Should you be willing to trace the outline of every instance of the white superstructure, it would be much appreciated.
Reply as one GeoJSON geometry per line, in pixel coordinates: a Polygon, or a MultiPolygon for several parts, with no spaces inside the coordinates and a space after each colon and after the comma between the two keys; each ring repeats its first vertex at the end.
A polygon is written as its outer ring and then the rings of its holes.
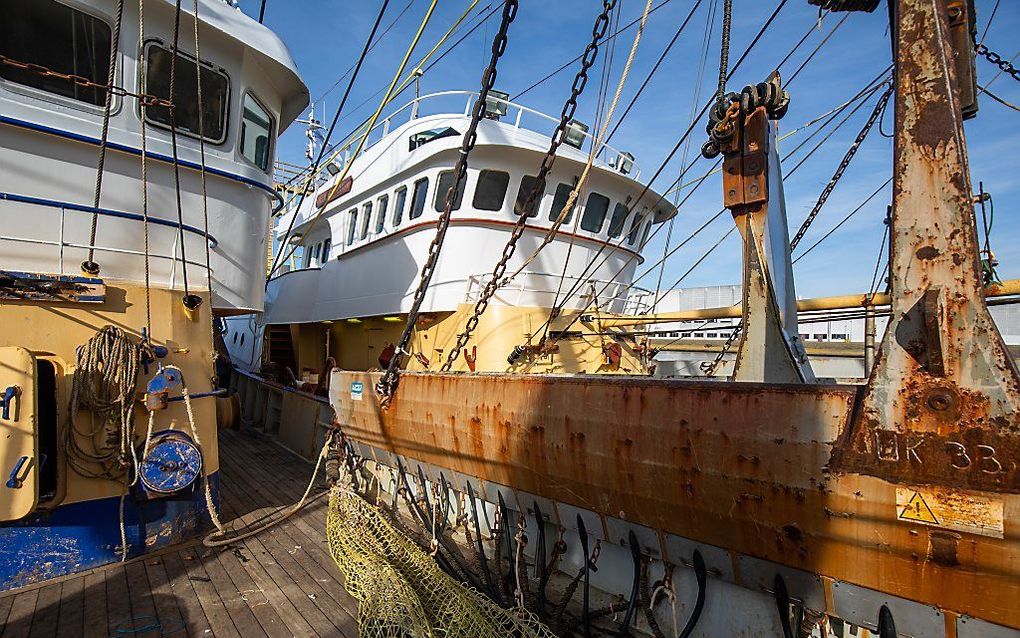
{"type": "MultiPolygon", "coordinates": [[[[342,168],[297,210],[292,232],[304,246],[284,267],[290,271],[271,279],[267,294],[266,324],[304,323],[405,313],[408,309],[436,228],[475,95],[459,90],[417,98],[377,126],[378,139],[352,161],[347,177],[351,190],[320,207],[342,175],[342,168]],[[421,114],[425,107],[454,100],[467,106],[460,113],[421,114]]],[[[579,280],[583,283],[568,301],[566,308],[582,307],[590,294],[589,281],[607,287],[599,303],[617,311],[624,309],[635,268],[641,263],[640,251],[653,225],[674,216],[675,207],[638,181],[639,174],[630,155],[602,146],[573,211],[551,243],[515,279],[500,290],[493,303],[531,307],[549,307],[579,280]]],[[[422,312],[454,311],[460,304],[473,301],[503,251],[548,145],[555,119],[506,101],[505,114],[480,121],[478,138],[426,300],[422,312]]],[[[533,211],[507,270],[511,274],[534,252],[555,220],[588,159],[591,136],[575,128],[575,145],[561,145],[545,190],[533,211]]],[[[285,215],[277,227],[283,231],[291,222],[285,215]]]]}
{"type": "MultiPolygon", "coordinates": [[[[146,271],[143,245],[142,122],[139,93],[168,98],[175,3],[170,0],[146,1],[144,35],[139,34],[139,3],[125,2],[113,85],[122,89],[112,100],[101,202],[93,206],[106,92],[17,65],[29,63],[106,86],[117,3],[107,0],[11,0],[4,4],[6,26],[0,26],[0,107],[0,269],[76,276],[92,245],[104,279],[140,283],[146,271]],[[95,242],[89,237],[94,213],[97,220],[95,242]]],[[[270,176],[277,137],[308,104],[308,93],[284,44],[274,33],[222,0],[199,0],[205,160],[214,309],[224,315],[263,308],[265,239],[271,211],[283,205],[270,176]]],[[[191,290],[206,290],[205,231],[198,131],[193,3],[185,1],[181,20],[176,68],[177,142],[183,234],[180,229],[168,109],[156,106],[146,107],[147,194],[151,285],[182,290],[186,273],[191,290]]]]}

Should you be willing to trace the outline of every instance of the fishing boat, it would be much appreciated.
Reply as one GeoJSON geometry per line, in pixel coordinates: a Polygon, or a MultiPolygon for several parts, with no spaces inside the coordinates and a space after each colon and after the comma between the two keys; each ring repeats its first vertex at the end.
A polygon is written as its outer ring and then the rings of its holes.
{"type": "Polygon", "coordinates": [[[2,395],[0,458],[4,483],[0,505],[0,589],[5,591],[161,550],[204,532],[218,500],[217,400],[224,393],[214,369],[214,318],[261,309],[264,293],[265,232],[272,212],[282,204],[271,177],[277,137],[308,105],[308,92],[285,45],[273,32],[221,0],[139,2],[16,0],[5,2],[0,38],[0,208],[4,221],[0,244],[0,383],[2,395]]]}
{"type": "MultiPolygon", "coordinates": [[[[973,4],[938,0],[891,1],[894,77],[868,94],[879,98],[865,134],[890,100],[895,114],[888,290],[813,300],[797,300],[789,236],[777,128],[788,99],[778,75],[710,103],[705,157],[721,159],[724,204],[744,242],[740,305],[661,314],[633,305],[628,267],[580,271],[566,255],[583,245],[586,267],[599,268],[601,256],[628,260],[628,229],[636,228],[639,250],[647,227],[676,213],[658,196],[621,176],[624,154],[594,173],[574,217],[586,218],[596,193],[623,206],[618,223],[572,237],[565,228],[530,228],[572,213],[570,207],[539,208],[534,223],[520,214],[536,202],[552,202],[586,159],[563,147],[574,123],[565,116],[545,145],[511,125],[524,110],[485,86],[461,114],[418,117],[415,100],[408,123],[391,130],[384,120],[379,142],[350,156],[278,232],[284,264],[295,252],[287,243],[307,246],[298,269],[274,278],[264,319],[238,327],[252,347],[236,380],[246,422],[270,432],[307,457],[325,454],[338,487],[327,532],[338,563],[390,575],[400,587],[358,587],[363,605],[377,610],[380,590],[434,601],[435,583],[400,561],[365,501],[453,576],[506,608],[534,612],[561,635],[661,635],[704,636],[1020,636],[1017,447],[1020,377],[984,299],[1017,295],[1017,282],[995,282],[977,235],[963,120],[976,114],[973,60],[973,4]],[[867,379],[857,384],[819,382],[798,332],[798,312],[839,309],[890,316],[867,379]],[[716,364],[700,379],[650,378],[651,350],[638,333],[641,326],[729,317],[739,321],[719,353],[735,355],[722,380],[716,364]],[[403,188],[428,225],[405,231],[390,221],[403,188]],[[496,164],[486,147],[502,128],[515,140],[496,164]],[[529,195],[514,197],[515,185],[537,174],[529,195]],[[548,272],[557,273],[564,286],[541,285],[548,272]],[[476,282],[476,258],[491,255],[476,282]],[[373,173],[376,158],[395,170],[373,173]]],[[[813,2],[833,11],[874,11],[878,2],[813,2]]],[[[595,134],[587,157],[603,154],[595,134]]]]}

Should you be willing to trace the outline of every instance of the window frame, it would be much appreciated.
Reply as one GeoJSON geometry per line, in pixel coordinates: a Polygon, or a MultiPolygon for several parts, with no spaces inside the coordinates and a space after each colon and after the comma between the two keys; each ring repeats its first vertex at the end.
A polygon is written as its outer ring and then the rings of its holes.
{"type": "MultiPolygon", "coordinates": [[[[14,80],[0,77],[0,87],[11,92],[72,108],[77,110],[94,114],[102,115],[105,109],[105,104],[94,104],[90,102],[52,92],[42,88],[20,83],[14,80]]],[[[72,4],[61,0],[52,0],[56,3],[88,16],[104,24],[110,31],[110,41],[113,46],[113,16],[100,11],[95,7],[82,5],[76,2],[72,4]]],[[[125,76],[124,71],[126,56],[117,44],[117,62],[114,84],[123,86],[125,76]]],[[[110,116],[118,114],[123,104],[121,96],[113,94],[110,104],[110,116]]],[[[109,49],[106,49],[104,58],[109,61],[109,49]]],[[[98,78],[98,82],[105,83],[108,77],[98,78]]]]}
{"type": "MultiPolygon", "coordinates": [[[[434,203],[433,207],[436,213],[443,213],[445,210],[445,192],[442,186],[443,177],[447,175],[455,176],[456,169],[447,169],[439,172],[437,176],[437,188],[434,194],[434,203]]],[[[456,182],[453,186],[455,190],[453,205],[450,212],[459,210],[463,205],[464,197],[466,193],[469,176],[465,173],[463,177],[463,186],[461,189],[456,182]]],[[[447,190],[451,187],[447,187],[447,190]]]]}
{"type": "MultiPolygon", "coordinates": [[[[239,106],[239,118],[236,149],[237,153],[242,159],[261,171],[270,175],[273,167],[273,160],[275,156],[276,134],[277,123],[275,115],[257,95],[252,90],[248,89],[243,92],[239,106]],[[261,107],[269,117],[269,146],[267,150],[267,167],[263,168],[247,157],[242,150],[241,142],[242,138],[241,133],[245,121],[244,112],[244,101],[246,97],[251,97],[253,101],[261,107]]],[[[229,96],[229,77],[228,79],[228,98],[229,96]]],[[[228,103],[228,113],[229,111],[229,101],[228,103]]]]}
{"type": "MultiPolygon", "coordinates": [[[[195,56],[178,48],[177,54],[192,62],[205,67],[212,71],[221,75],[227,80],[227,85],[225,98],[224,121],[222,138],[218,140],[202,136],[180,128],[173,129],[169,126],[148,117],[149,110],[146,109],[145,123],[168,132],[173,131],[180,135],[197,140],[202,140],[206,143],[221,146],[227,142],[231,125],[230,118],[233,95],[233,84],[231,76],[224,68],[204,60],[198,60],[195,56]]],[[[139,72],[137,80],[140,93],[148,93],[148,88],[146,82],[150,57],[148,52],[151,46],[157,45],[173,55],[172,46],[167,45],[161,38],[147,38],[142,46],[141,57],[141,63],[137,65],[139,72]]],[[[141,107],[139,104],[137,113],[141,119],[141,107]]]]}
{"type": "Polygon", "coordinates": [[[394,206],[392,214],[391,223],[392,228],[398,228],[403,221],[403,214],[407,206],[408,185],[402,185],[393,191],[394,200],[394,206]]]}
{"type": "Polygon", "coordinates": [[[417,219],[423,216],[428,204],[428,192],[430,185],[430,179],[427,175],[412,182],[413,189],[411,193],[411,205],[409,209],[408,220],[412,220],[417,219]],[[422,189],[422,194],[420,200],[420,207],[418,204],[418,199],[417,195],[419,191],[419,185],[423,185],[422,189]]]}
{"type": "Polygon", "coordinates": [[[360,241],[364,241],[368,238],[372,224],[373,202],[370,200],[363,203],[361,206],[362,224],[360,232],[360,241]]]}
{"type": "Polygon", "coordinates": [[[359,208],[356,206],[348,211],[349,219],[347,237],[347,245],[350,246],[355,244],[357,240],[357,233],[358,225],[357,227],[359,208]]]}
{"type": "Polygon", "coordinates": [[[389,195],[387,194],[382,194],[376,200],[376,218],[374,228],[377,235],[382,234],[385,230],[386,215],[388,211],[389,195]]]}
{"type": "MultiPolygon", "coordinates": [[[[549,221],[555,223],[562,209],[562,205],[558,205],[557,202],[561,189],[566,189],[562,203],[565,204],[574,188],[574,186],[564,182],[559,182],[553,194],[553,198],[549,214],[549,221]]],[[[566,225],[570,223],[577,208],[578,202],[576,197],[570,210],[564,219],[562,224],[566,225]]]]}
{"type": "Polygon", "coordinates": [[[481,169],[476,177],[471,202],[474,209],[492,212],[500,212],[505,206],[511,178],[510,173],[506,171],[497,169],[481,169]],[[502,187],[502,193],[498,205],[494,208],[480,205],[478,199],[480,188],[483,183],[483,176],[487,174],[497,174],[501,176],[505,176],[505,182],[502,187]]]}
{"type": "Polygon", "coordinates": [[[527,201],[527,195],[534,187],[538,180],[538,176],[525,174],[521,178],[515,198],[512,213],[515,218],[525,215],[530,219],[536,219],[541,209],[548,185],[548,181],[540,193],[538,193],[533,203],[534,209],[526,212],[522,211],[518,213],[518,207],[522,208],[527,201]],[[532,182],[529,186],[527,193],[523,192],[524,184],[528,179],[532,182]]]}
{"type": "Polygon", "coordinates": [[[608,238],[613,239],[624,237],[624,232],[627,227],[627,223],[631,216],[632,212],[624,202],[616,202],[611,215],[609,215],[609,226],[607,230],[608,238]],[[613,227],[618,221],[618,226],[613,227]]]}
{"type": "Polygon", "coordinates": [[[611,202],[610,198],[596,191],[590,191],[585,201],[585,205],[581,214],[580,229],[590,233],[598,235],[602,233],[605,228],[607,218],[609,214],[609,206],[611,202]],[[597,197],[605,200],[605,207],[600,216],[600,222],[597,229],[593,230],[585,226],[585,225],[592,199],[597,197]]]}

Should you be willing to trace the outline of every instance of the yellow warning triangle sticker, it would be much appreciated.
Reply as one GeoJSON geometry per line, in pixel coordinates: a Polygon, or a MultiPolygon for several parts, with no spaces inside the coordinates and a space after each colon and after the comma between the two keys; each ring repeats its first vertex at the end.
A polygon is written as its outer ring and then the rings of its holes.
{"type": "Polygon", "coordinates": [[[915,521],[935,525],[940,525],[939,521],[920,493],[915,491],[900,514],[898,519],[902,520],[915,521]]]}

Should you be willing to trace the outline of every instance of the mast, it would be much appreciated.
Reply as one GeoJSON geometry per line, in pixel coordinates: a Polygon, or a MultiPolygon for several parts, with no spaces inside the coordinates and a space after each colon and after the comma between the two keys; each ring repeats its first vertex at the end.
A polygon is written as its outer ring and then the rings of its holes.
{"type": "Polygon", "coordinates": [[[950,0],[894,0],[896,74],[894,188],[890,254],[891,320],[844,447],[835,454],[833,468],[875,476],[891,481],[1005,492],[1020,492],[1020,481],[1015,460],[1020,452],[1020,377],[984,300],[963,120],[956,56],[969,56],[970,41],[963,50],[954,50],[953,25],[961,22],[955,13],[967,5],[950,0]]]}

